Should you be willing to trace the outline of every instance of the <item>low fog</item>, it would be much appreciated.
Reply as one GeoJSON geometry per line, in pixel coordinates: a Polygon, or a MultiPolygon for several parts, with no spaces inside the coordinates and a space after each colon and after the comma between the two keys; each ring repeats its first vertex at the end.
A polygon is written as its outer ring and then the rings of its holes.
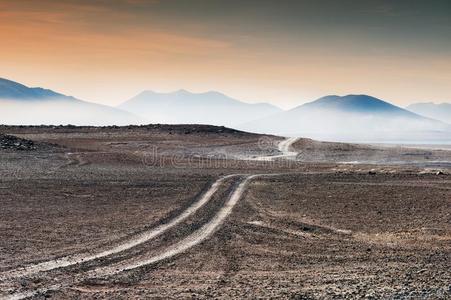
{"type": "Polygon", "coordinates": [[[13,125],[79,125],[94,126],[144,124],[144,120],[130,113],[110,107],[77,100],[53,99],[48,100],[30,101],[4,100],[0,100],[0,124],[13,125]]]}
{"type": "Polygon", "coordinates": [[[443,103],[439,104],[431,103],[417,103],[415,104],[409,105],[406,109],[415,113],[431,118],[445,122],[451,125],[451,103],[443,103]]]}
{"type": "Polygon", "coordinates": [[[317,140],[336,141],[409,143],[451,143],[451,125],[413,113],[384,101],[367,95],[327,96],[286,111],[267,103],[250,104],[229,97],[219,92],[193,93],[183,90],[171,93],[158,93],[146,91],[115,108],[83,101],[48,90],[40,88],[30,88],[15,82],[0,78],[0,97],[9,99],[0,101],[0,124],[11,125],[83,125],[90,126],[160,124],[205,124],[229,127],[250,132],[312,138],[317,140]]]}
{"type": "Polygon", "coordinates": [[[154,123],[177,124],[204,124],[233,127],[246,122],[259,119],[281,112],[281,109],[266,103],[261,103],[253,104],[242,102],[227,96],[221,93],[212,91],[204,93],[194,93],[184,90],[180,90],[172,93],[158,93],[151,91],[145,91],[118,106],[118,108],[131,112],[154,123]]]}
{"type": "Polygon", "coordinates": [[[320,140],[354,142],[411,142],[432,143],[451,142],[451,126],[442,122],[420,117],[409,117],[390,114],[371,114],[347,112],[343,112],[325,109],[317,110],[302,109],[285,112],[263,119],[243,124],[237,127],[238,129],[260,133],[274,134],[286,136],[301,136],[320,140]]]}

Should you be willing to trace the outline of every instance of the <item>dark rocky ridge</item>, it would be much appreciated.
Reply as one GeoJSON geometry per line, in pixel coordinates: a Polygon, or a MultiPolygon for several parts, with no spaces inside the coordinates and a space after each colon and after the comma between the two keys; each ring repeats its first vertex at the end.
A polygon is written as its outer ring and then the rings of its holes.
{"type": "Polygon", "coordinates": [[[222,134],[243,135],[256,136],[257,134],[246,132],[222,126],[188,124],[175,125],[161,124],[149,124],[147,125],[112,126],[85,126],[63,125],[53,126],[49,125],[31,126],[20,126],[0,125],[0,133],[21,133],[38,131],[43,130],[49,130],[49,129],[60,132],[70,132],[74,130],[80,130],[89,132],[102,131],[112,131],[135,130],[154,131],[158,131],[176,134],[222,134]]]}
{"type": "Polygon", "coordinates": [[[4,135],[0,134],[0,149],[27,151],[37,150],[37,147],[33,141],[25,139],[22,139],[15,136],[9,135],[4,135]]]}

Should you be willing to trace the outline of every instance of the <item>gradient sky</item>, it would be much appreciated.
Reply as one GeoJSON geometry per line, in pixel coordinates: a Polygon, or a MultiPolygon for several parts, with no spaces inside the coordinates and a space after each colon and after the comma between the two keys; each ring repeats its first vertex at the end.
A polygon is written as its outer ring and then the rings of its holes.
{"type": "Polygon", "coordinates": [[[146,89],[164,92],[182,88],[197,92],[216,90],[249,102],[267,101],[288,108],[328,94],[366,93],[403,106],[418,101],[451,102],[451,1],[447,0],[354,0],[282,0],[222,0],[94,0],[88,1],[54,0],[0,0],[0,76],[33,86],[42,86],[89,101],[115,105],[146,89]]]}

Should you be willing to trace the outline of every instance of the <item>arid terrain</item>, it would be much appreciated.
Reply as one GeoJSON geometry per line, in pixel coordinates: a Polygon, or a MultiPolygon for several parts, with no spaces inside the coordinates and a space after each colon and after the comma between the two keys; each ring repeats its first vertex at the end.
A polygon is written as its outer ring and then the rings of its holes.
{"type": "Polygon", "coordinates": [[[22,126],[0,126],[0,299],[147,299],[254,299],[259,298],[304,299],[450,299],[451,293],[451,151],[443,149],[423,149],[323,142],[300,138],[287,140],[282,137],[252,134],[221,127],[194,125],[151,125],[126,127],[22,126]]]}

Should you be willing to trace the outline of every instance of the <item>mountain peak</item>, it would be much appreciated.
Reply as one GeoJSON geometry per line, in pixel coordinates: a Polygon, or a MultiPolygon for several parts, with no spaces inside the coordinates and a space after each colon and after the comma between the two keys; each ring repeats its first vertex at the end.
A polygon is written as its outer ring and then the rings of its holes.
{"type": "Polygon", "coordinates": [[[271,105],[245,103],[216,91],[211,91],[199,93],[193,93],[182,89],[171,93],[162,93],[144,92],[121,104],[119,107],[132,113],[140,115],[153,121],[158,123],[187,124],[204,124],[230,126],[261,118],[280,111],[280,109],[271,105]]]}
{"type": "Polygon", "coordinates": [[[0,78],[0,99],[19,100],[34,100],[55,99],[59,98],[69,100],[75,100],[75,98],[71,97],[55,92],[51,90],[38,87],[28,87],[24,85],[4,78],[0,78]]]}
{"type": "Polygon", "coordinates": [[[366,113],[370,114],[379,113],[390,113],[413,114],[387,102],[369,95],[361,94],[348,94],[350,95],[343,96],[331,95],[320,98],[312,102],[300,106],[296,109],[303,109],[307,108],[312,109],[326,109],[336,111],[357,113],[366,113]]]}
{"type": "Polygon", "coordinates": [[[176,91],[173,93],[178,94],[184,95],[189,94],[194,94],[185,89],[180,89],[176,91]]]}
{"type": "Polygon", "coordinates": [[[123,125],[138,124],[142,123],[142,119],[132,114],[118,109],[103,105],[87,102],[46,89],[38,87],[34,88],[28,87],[24,85],[4,78],[0,78],[0,119],[3,124],[20,125],[39,125],[43,124],[48,125],[70,124],[79,125],[93,125],[97,126],[106,125],[123,125]]]}
{"type": "Polygon", "coordinates": [[[399,141],[409,136],[413,138],[420,136],[429,136],[430,132],[436,132],[439,136],[448,134],[450,128],[447,124],[428,118],[419,115],[384,101],[371,96],[350,94],[345,96],[329,95],[284,112],[244,124],[240,129],[250,131],[283,135],[302,136],[319,139],[342,140],[358,140],[362,141],[391,139],[399,141]]]}
{"type": "Polygon", "coordinates": [[[362,102],[381,102],[388,103],[384,101],[369,95],[361,94],[349,94],[344,96],[334,95],[328,95],[320,98],[310,103],[329,103],[338,102],[342,103],[347,102],[351,102],[355,103],[362,102]]]}

